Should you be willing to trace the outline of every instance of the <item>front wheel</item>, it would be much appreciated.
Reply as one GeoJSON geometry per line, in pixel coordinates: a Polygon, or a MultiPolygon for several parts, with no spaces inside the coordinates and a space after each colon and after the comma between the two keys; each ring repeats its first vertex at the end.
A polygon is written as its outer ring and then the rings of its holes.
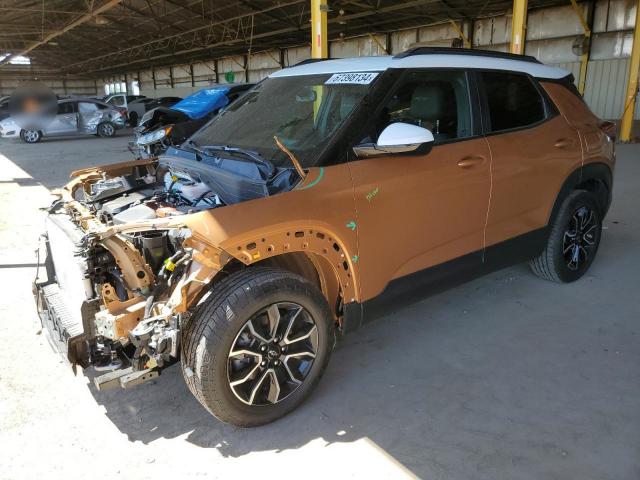
{"type": "Polygon", "coordinates": [[[318,383],[328,363],[335,339],[334,325],[328,304],[317,287],[301,276],[279,269],[257,267],[246,269],[231,275],[219,282],[199,306],[184,328],[181,358],[183,373],[189,389],[207,410],[222,421],[244,427],[263,425],[284,416],[301,404],[318,383]]]}
{"type": "Polygon", "coordinates": [[[563,202],[552,224],[549,236],[545,250],[536,258],[530,262],[531,269],[536,275],[553,281],[566,283],[574,281],[582,277],[589,268],[595,257],[599,246],[602,230],[602,215],[596,198],[589,192],[582,190],[575,190],[563,202]]]}
{"type": "Polygon", "coordinates": [[[98,135],[102,137],[114,137],[116,132],[116,128],[115,127],[112,123],[108,122],[104,122],[104,123],[99,124],[97,130],[98,135]]]}
{"type": "Polygon", "coordinates": [[[20,138],[25,142],[28,143],[36,143],[40,141],[42,137],[42,133],[38,130],[21,130],[20,134],[20,138]]]}

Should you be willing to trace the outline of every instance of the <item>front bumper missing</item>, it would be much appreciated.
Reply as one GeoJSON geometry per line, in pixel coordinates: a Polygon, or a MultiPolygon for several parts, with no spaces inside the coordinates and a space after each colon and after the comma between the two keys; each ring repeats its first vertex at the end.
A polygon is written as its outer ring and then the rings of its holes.
{"type": "MultiPolygon", "coordinates": [[[[90,362],[89,347],[83,326],[71,313],[58,284],[52,281],[40,283],[35,280],[32,288],[43,332],[54,350],[61,354],[72,366],[79,365],[83,368],[87,368],[90,362]]],[[[85,310],[89,310],[88,302],[85,310]]]]}
{"type": "MultiPolygon", "coordinates": [[[[98,309],[97,299],[88,299],[80,300],[82,296],[71,297],[76,301],[69,302],[68,292],[61,287],[57,273],[50,241],[49,234],[53,234],[57,242],[56,246],[60,250],[69,250],[68,255],[73,256],[73,239],[67,236],[64,224],[58,221],[52,221],[48,219],[48,233],[42,236],[43,242],[39,248],[38,255],[37,275],[32,285],[32,289],[43,332],[52,347],[56,351],[75,368],[76,364],[86,369],[90,363],[90,352],[88,338],[88,334],[91,330],[91,321],[98,309]],[[46,273],[46,280],[41,280],[39,274],[43,269],[46,273]],[[41,253],[45,253],[43,262],[41,253]]],[[[68,260],[58,251],[58,261],[68,260]]]]}
{"type": "MultiPolygon", "coordinates": [[[[54,282],[46,282],[40,283],[33,281],[33,292],[41,322],[43,333],[54,350],[73,366],[75,372],[76,365],[86,368],[90,366],[90,350],[88,336],[84,333],[83,326],[79,324],[70,313],[58,284],[54,282]]],[[[131,366],[127,368],[120,368],[93,378],[93,382],[98,390],[105,390],[118,387],[125,388],[130,388],[149,381],[159,376],[160,371],[152,368],[136,371],[131,366]]]]}

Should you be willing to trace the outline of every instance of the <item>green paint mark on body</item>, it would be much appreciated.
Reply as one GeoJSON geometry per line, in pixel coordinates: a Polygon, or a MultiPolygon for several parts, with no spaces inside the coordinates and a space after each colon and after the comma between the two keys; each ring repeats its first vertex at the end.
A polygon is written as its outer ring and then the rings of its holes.
{"type": "Polygon", "coordinates": [[[351,229],[352,231],[356,231],[355,230],[357,226],[356,222],[352,220],[347,225],[346,223],[346,227],[351,229]]]}
{"type": "Polygon", "coordinates": [[[352,258],[353,263],[358,263],[359,259],[359,256],[358,255],[354,255],[352,258]]]}
{"type": "Polygon", "coordinates": [[[375,189],[368,193],[365,196],[368,202],[370,203],[373,199],[379,192],[379,187],[376,187],[375,189]]]}
{"type": "Polygon", "coordinates": [[[320,167],[319,171],[318,176],[314,181],[305,186],[296,189],[299,190],[304,190],[310,188],[314,186],[320,182],[324,175],[324,167],[320,167]]]}

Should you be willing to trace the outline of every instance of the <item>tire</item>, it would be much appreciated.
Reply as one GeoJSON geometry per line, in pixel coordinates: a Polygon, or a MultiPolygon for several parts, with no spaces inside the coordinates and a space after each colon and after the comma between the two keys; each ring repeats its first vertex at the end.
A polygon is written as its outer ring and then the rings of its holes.
{"type": "Polygon", "coordinates": [[[187,385],[196,398],[210,413],[223,422],[242,427],[254,427],[272,422],[290,412],[302,403],[318,383],[328,363],[335,339],[335,330],[332,316],[326,300],[318,288],[301,276],[280,269],[253,267],[232,274],[216,284],[183,328],[181,356],[182,371],[187,385]],[[276,352],[279,344],[260,341],[269,339],[268,327],[272,311],[276,311],[280,326],[272,337],[279,341],[284,351],[276,352]],[[311,358],[309,351],[314,351],[316,358],[311,358]],[[242,351],[231,356],[232,346],[234,352],[242,351]]]}
{"type": "Polygon", "coordinates": [[[530,262],[531,269],[538,276],[556,282],[567,283],[575,281],[582,277],[589,268],[595,258],[601,238],[602,228],[602,213],[597,200],[592,193],[582,190],[577,190],[570,193],[563,202],[552,224],[546,247],[541,254],[530,262]]]}
{"type": "Polygon", "coordinates": [[[116,127],[110,122],[104,122],[99,124],[97,128],[97,132],[100,137],[110,138],[115,136],[116,132],[116,127]]]}
{"type": "Polygon", "coordinates": [[[20,135],[20,137],[24,142],[29,143],[37,143],[41,140],[42,136],[42,133],[38,130],[21,130],[20,135]]]}
{"type": "Polygon", "coordinates": [[[138,123],[138,116],[137,112],[130,112],[129,115],[129,123],[131,127],[136,127],[138,123]]]}

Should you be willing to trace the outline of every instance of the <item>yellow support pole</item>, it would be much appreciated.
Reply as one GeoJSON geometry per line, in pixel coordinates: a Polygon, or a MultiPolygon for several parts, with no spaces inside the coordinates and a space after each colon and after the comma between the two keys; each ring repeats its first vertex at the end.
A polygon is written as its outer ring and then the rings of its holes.
{"type": "Polygon", "coordinates": [[[388,55],[389,53],[387,49],[387,47],[385,47],[375,35],[371,33],[366,34],[370,37],[370,38],[384,53],[388,55]]]}
{"type": "Polygon", "coordinates": [[[585,33],[585,42],[586,46],[585,50],[581,56],[581,64],[578,85],[579,94],[584,94],[586,82],[587,68],[589,60],[589,52],[590,48],[589,44],[591,39],[591,29],[590,29],[586,19],[584,18],[582,9],[577,4],[576,0],[570,0],[574,11],[578,17],[581,23],[585,33]]]}
{"type": "Polygon", "coordinates": [[[626,94],[625,99],[625,107],[622,119],[620,133],[620,140],[626,142],[630,141],[636,102],[636,97],[638,90],[638,79],[640,67],[640,0],[637,0],[636,15],[632,48],[626,94]]]}
{"type": "Polygon", "coordinates": [[[512,29],[511,36],[510,53],[523,55],[525,50],[526,30],[528,0],[514,0],[513,3],[512,29]]]}
{"type": "Polygon", "coordinates": [[[461,39],[462,39],[464,48],[471,48],[471,43],[469,39],[467,38],[462,29],[458,24],[457,22],[451,19],[449,20],[452,26],[456,31],[461,39]]]}
{"type": "Polygon", "coordinates": [[[327,0],[311,0],[311,12],[312,34],[312,58],[328,58],[328,42],[327,15],[328,9],[327,0]]]}

